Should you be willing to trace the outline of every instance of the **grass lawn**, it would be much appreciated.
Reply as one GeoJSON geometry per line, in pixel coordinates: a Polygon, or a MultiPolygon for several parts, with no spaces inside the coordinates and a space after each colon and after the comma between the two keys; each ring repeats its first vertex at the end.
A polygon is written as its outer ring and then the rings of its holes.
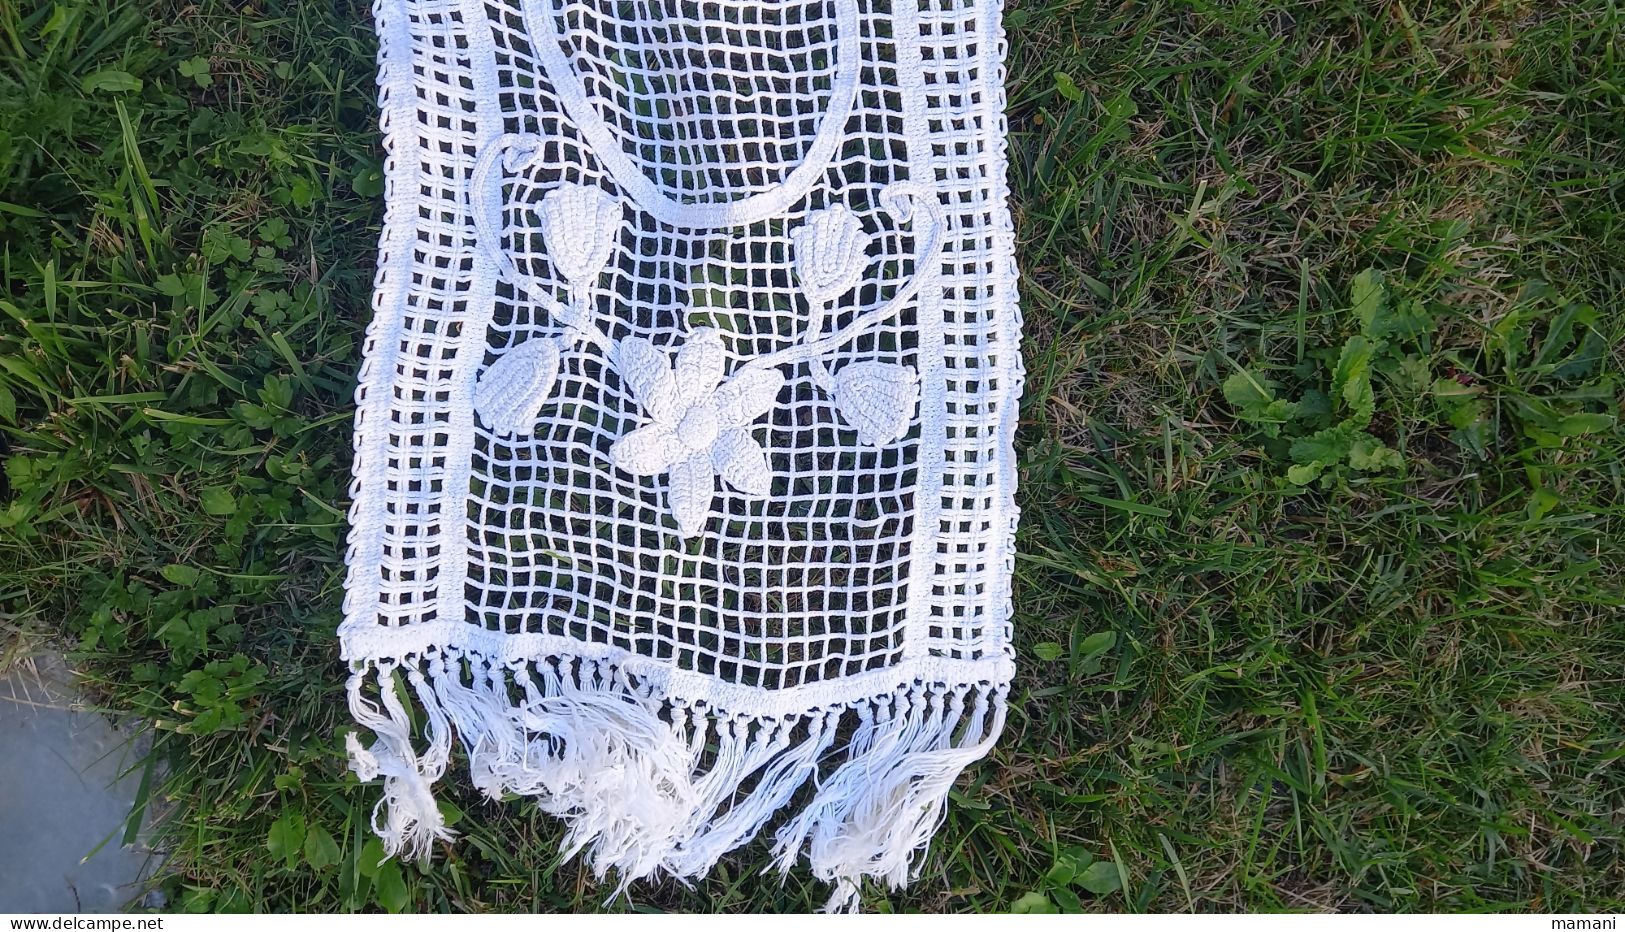
{"type": "MultiPolygon", "coordinates": [[[[1009,729],[995,754],[965,777],[919,882],[903,896],[868,890],[872,910],[1625,910],[1625,432],[1620,426],[1625,293],[1625,10],[1617,0],[1152,0],[1109,2],[1019,0],[1008,12],[1012,172],[1027,324],[1017,616],[1020,670],[1009,729]]],[[[0,417],[6,460],[0,514],[0,617],[7,654],[41,641],[65,645],[111,707],[148,720],[157,739],[143,805],[161,818],[171,855],[157,884],[182,909],[599,909],[609,892],[557,855],[559,826],[519,803],[487,804],[462,779],[445,781],[463,837],[426,869],[378,860],[366,821],[377,791],[347,774],[337,645],[352,394],[382,205],[369,10],[357,2],[21,0],[0,4],[0,417]]],[[[702,886],[640,886],[610,909],[801,910],[825,897],[803,874],[764,883],[764,844],[738,851],[702,886]]]]}

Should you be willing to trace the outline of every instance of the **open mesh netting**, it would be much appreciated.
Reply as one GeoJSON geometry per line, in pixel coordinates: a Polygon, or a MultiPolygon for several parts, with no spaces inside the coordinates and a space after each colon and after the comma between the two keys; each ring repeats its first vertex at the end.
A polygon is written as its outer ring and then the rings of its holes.
{"type": "Polygon", "coordinates": [[[430,792],[459,740],[482,790],[529,795],[570,823],[568,846],[624,882],[657,872],[694,878],[784,810],[775,855],[786,868],[804,855],[848,904],[862,875],[906,883],[959,771],[986,753],[1000,727],[1012,664],[1008,626],[1014,526],[1012,441],[1021,377],[1012,238],[1006,205],[1000,4],[980,0],[378,0],[387,196],[375,305],[361,376],[343,650],[351,666],[350,707],[376,740],[352,740],[353,767],[386,783],[375,825],[391,853],[425,854],[446,832],[430,792]]]}

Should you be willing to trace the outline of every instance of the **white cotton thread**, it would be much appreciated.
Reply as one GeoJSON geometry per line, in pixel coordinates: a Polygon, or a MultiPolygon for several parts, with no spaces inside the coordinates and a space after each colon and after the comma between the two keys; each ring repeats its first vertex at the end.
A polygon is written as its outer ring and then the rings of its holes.
{"type": "Polygon", "coordinates": [[[831,908],[859,906],[867,878],[898,888],[915,878],[958,774],[988,754],[1002,727],[1013,664],[1009,627],[1015,529],[1013,432],[1022,379],[1005,154],[998,1],[799,0],[775,5],[659,0],[657,9],[590,0],[377,0],[380,98],[386,141],[386,221],[360,382],[344,621],[340,630],[353,717],[371,736],[346,736],[353,771],[384,784],[373,825],[391,856],[426,857],[452,841],[432,786],[466,760],[470,782],[494,802],[522,795],[567,823],[566,848],[620,893],[642,877],[703,878],[726,853],[770,830],[779,869],[804,864],[832,886],[831,908]]]}

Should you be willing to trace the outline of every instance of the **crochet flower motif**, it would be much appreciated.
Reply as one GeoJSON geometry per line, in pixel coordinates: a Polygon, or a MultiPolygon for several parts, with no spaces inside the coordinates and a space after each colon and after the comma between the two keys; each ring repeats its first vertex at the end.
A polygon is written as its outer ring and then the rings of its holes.
{"type": "Polygon", "coordinates": [[[738,492],[757,497],[768,494],[773,479],[764,451],[746,428],[773,407],[785,380],[783,374],[774,368],[745,369],[724,383],[725,354],[721,335],[711,327],[694,330],[677,354],[674,367],[665,353],[643,338],[632,337],[619,342],[617,369],[651,421],[618,440],[609,450],[609,460],[618,468],[638,477],[668,475],[668,506],[682,537],[698,536],[708,519],[718,477],[738,492]]]}
{"type": "Polygon", "coordinates": [[[583,289],[594,285],[608,262],[619,235],[624,214],[623,207],[618,199],[599,188],[572,183],[561,185],[545,194],[538,209],[540,231],[549,256],[556,270],[573,287],[583,289]]]}
{"type": "Polygon", "coordinates": [[[822,305],[837,300],[860,283],[868,263],[867,252],[872,242],[853,213],[842,204],[838,204],[809,214],[802,225],[790,233],[795,270],[802,289],[810,301],[822,305]]]}

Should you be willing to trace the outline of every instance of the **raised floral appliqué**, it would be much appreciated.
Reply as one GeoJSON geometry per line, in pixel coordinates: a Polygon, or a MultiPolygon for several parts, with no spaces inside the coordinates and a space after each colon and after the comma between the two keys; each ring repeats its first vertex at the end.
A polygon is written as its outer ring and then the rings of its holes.
{"type": "Polygon", "coordinates": [[[506,351],[478,380],[473,397],[474,409],[497,436],[524,436],[532,433],[542,407],[552,393],[560,367],[560,349],[558,341],[552,338],[533,338],[506,351]]]}
{"type": "MultiPolygon", "coordinates": [[[[568,182],[547,192],[537,210],[540,233],[555,270],[570,289],[568,305],[549,300],[545,304],[567,329],[561,337],[534,337],[507,350],[479,378],[474,391],[474,407],[487,426],[500,437],[531,435],[541,410],[555,388],[563,352],[581,340],[595,336],[590,319],[590,299],[618,241],[625,217],[620,200],[599,188],[568,182]]],[[[530,137],[514,136],[500,152],[503,168],[512,171],[528,169],[539,151],[530,137]]],[[[499,263],[512,276],[518,273],[499,263]]]]}
{"type": "MultiPolygon", "coordinates": [[[[626,200],[596,185],[564,182],[547,191],[530,215],[540,236],[554,275],[551,281],[518,269],[503,246],[507,208],[474,212],[477,241],[497,270],[532,307],[533,321],[551,320],[559,332],[536,336],[507,350],[478,377],[472,405],[486,426],[498,437],[531,435],[569,353],[597,350],[608,370],[616,371],[648,419],[612,444],[607,455],[614,466],[637,477],[667,477],[667,504],[682,537],[699,535],[708,521],[718,478],[733,491],[752,496],[768,495],[774,479],[767,456],[748,428],[773,407],[789,373],[802,371],[852,429],[859,444],[879,447],[907,436],[921,398],[918,372],[901,362],[850,358],[862,338],[894,320],[919,296],[925,270],[939,264],[944,234],[935,191],[904,180],[877,191],[878,205],[898,222],[911,224],[913,272],[890,288],[890,297],[865,305],[861,289],[875,265],[875,238],[847,205],[835,201],[809,213],[788,234],[793,271],[807,314],[787,345],[740,361],[730,376],[722,335],[710,328],[696,329],[674,355],[637,336],[616,340],[611,324],[619,293],[599,286],[626,232],[626,200]]],[[[503,174],[533,172],[543,150],[532,134],[504,134],[477,158],[471,184],[481,193],[501,190],[503,174]]],[[[882,268],[903,268],[904,262],[888,260],[882,268]]]]}
{"type": "Polygon", "coordinates": [[[790,232],[795,272],[804,294],[817,307],[839,299],[861,282],[868,263],[867,253],[872,241],[854,214],[841,203],[809,214],[803,225],[790,232]]]}
{"type": "MultiPolygon", "coordinates": [[[[834,319],[836,305],[863,281],[872,240],[851,210],[839,203],[809,214],[802,225],[790,233],[793,263],[800,288],[809,305],[808,330],[817,339],[834,319]]],[[[814,382],[831,397],[844,420],[853,427],[860,443],[876,447],[895,441],[907,433],[919,399],[918,375],[912,367],[877,361],[862,361],[849,364],[833,375],[825,358],[809,360],[814,382]]],[[[912,206],[907,197],[893,197],[898,213],[912,213],[912,206]]]]}
{"type": "Polygon", "coordinates": [[[860,443],[873,446],[881,446],[897,440],[908,432],[919,398],[919,383],[917,373],[913,368],[897,364],[872,361],[860,361],[846,366],[834,375],[834,399],[843,416],[855,430],[860,443]]]}
{"type": "Polygon", "coordinates": [[[695,329],[670,365],[667,354],[640,337],[627,338],[619,343],[618,369],[636,400],[650,416],[650,422],[621,438],[609,449],[609,460],[619,468],[635,476],[668,475],[668,506],[682,536],[694,537],[703,530],[714,498],[716,477],[740,493],[760,497],[770,492],[772,477],[764,451],[745,428],[772,408],[785,379],[777,369],[744,369],[723,383],[726,358],[721,336],[711,328],[695,329]]]}
{"type": "Polygon", "coordinates": [[[574,288],[587,288],[594,284],[607,264],[620,233],[624,210],[618,199],[599,188],[576,184],[564,184],[546,193],[538,210],[540,231],[555,269],[574,288]]]}

